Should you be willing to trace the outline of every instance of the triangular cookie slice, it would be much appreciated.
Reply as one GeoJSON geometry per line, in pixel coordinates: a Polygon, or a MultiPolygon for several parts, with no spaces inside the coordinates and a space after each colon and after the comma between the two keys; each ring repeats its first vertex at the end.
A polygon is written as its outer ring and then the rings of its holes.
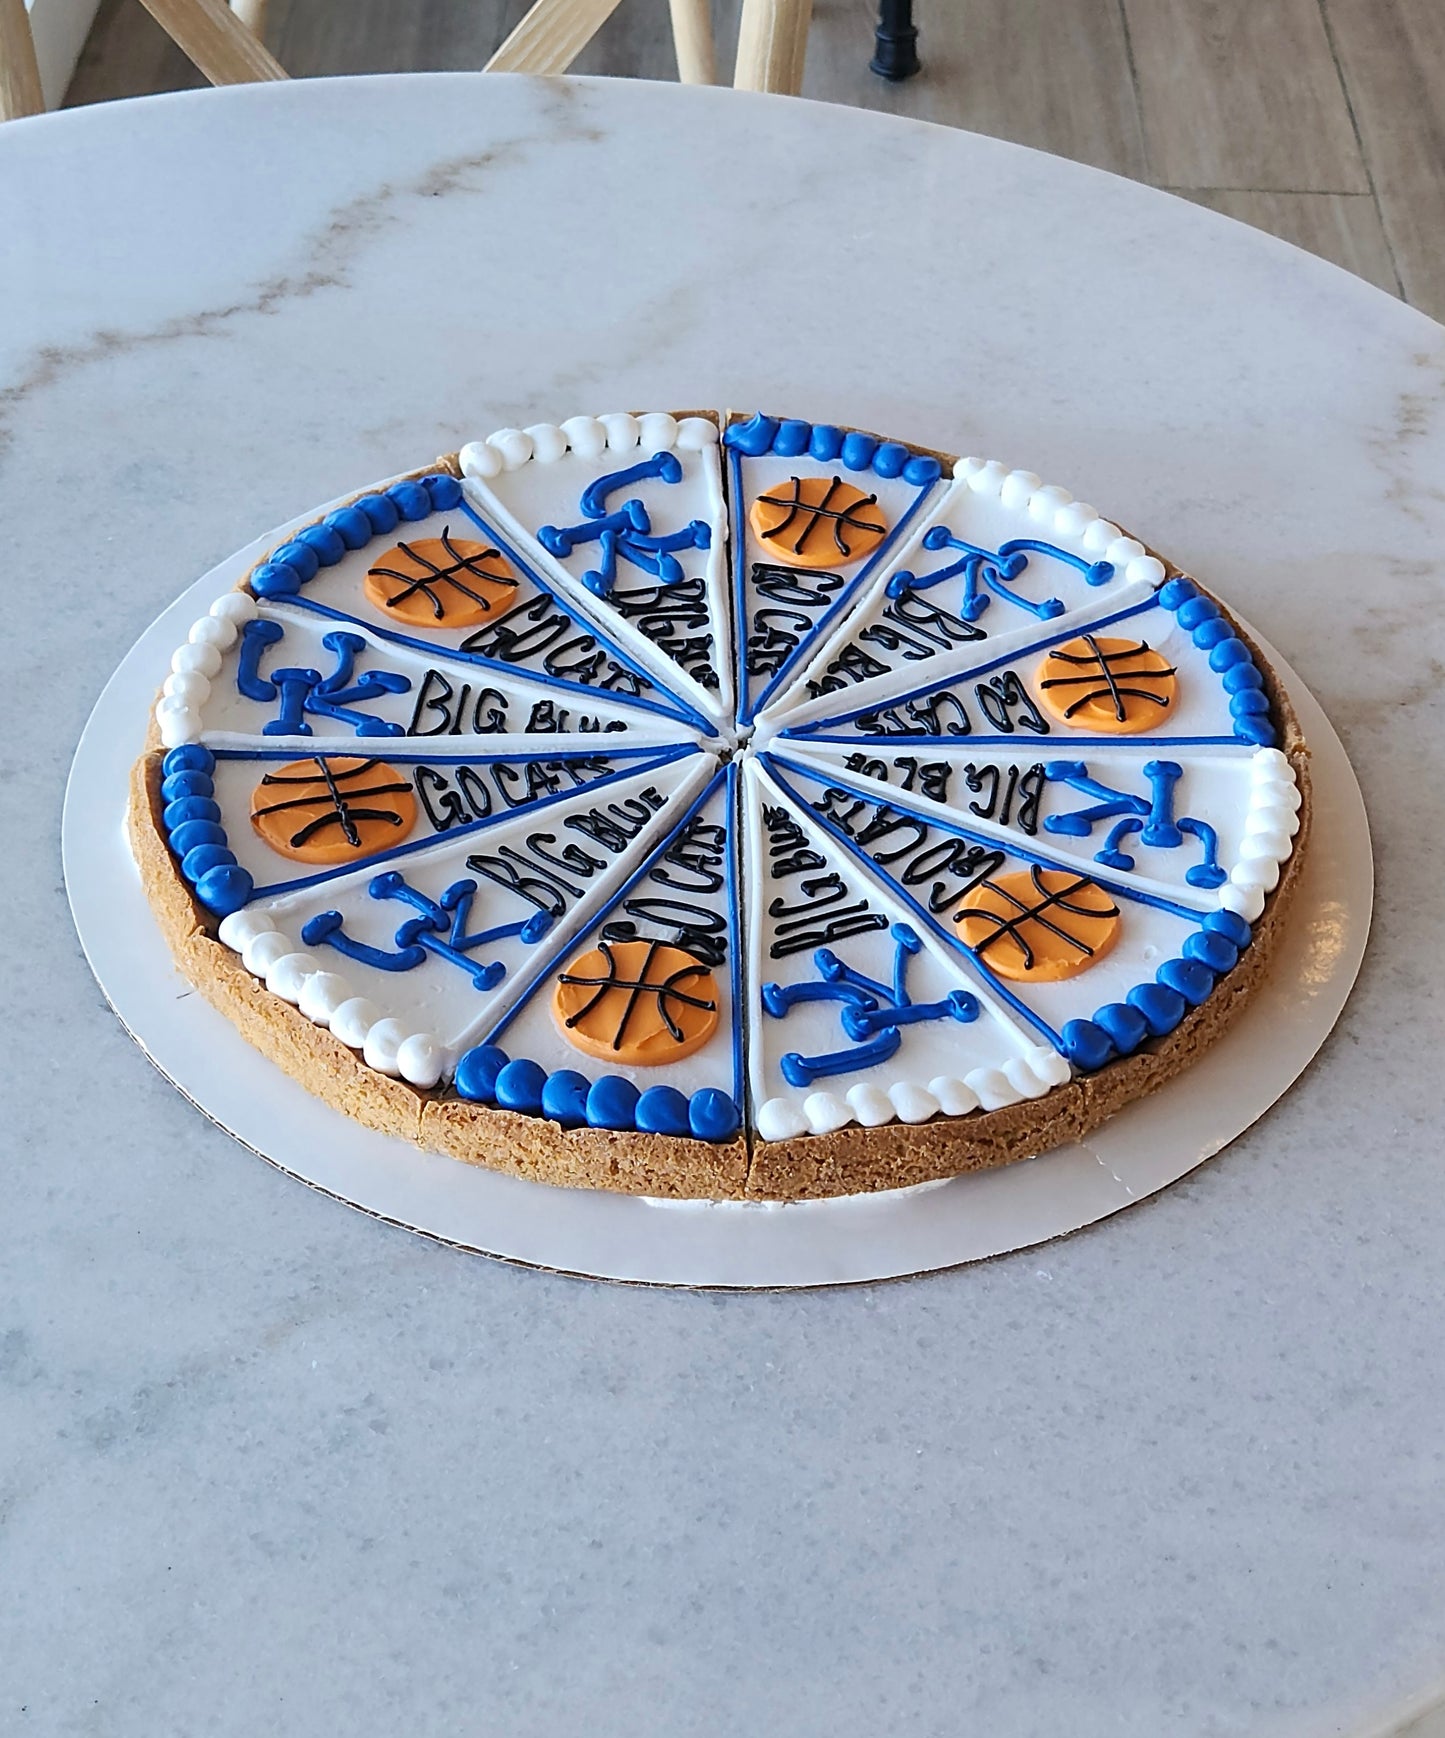
{"type": "Polygon", "coordinates": [[[858,592],[904,542],[922,513],[948,489],[939,455],[860,431],[757,414],[733,419],[724,433],[733,539],[733,591],[740,664],[738,722],[745,727],[789,684],[792,675],[831,631],[858,592]]]}
{"type": "Polygon", "coordinates": [[[789,736],[974,738],[982,744],[1037,740],[1070,755],[1087,745],[1272,746],[1275,738],[1262,672],[1220,608],[1181,576],[1155,588],[1142,584],[1130,602],[1074,616],[1055,630],[965,646],[922,665],[916,676],[905,667],[799,704],[768,723],[789,736]]]}
{"type": "Polygon", "coordinates": [[[984,746],[964,740],[931,739],[926,745],[892,740],[856,747],[833,741],[800,742],[790,753],[877,799],[962,822],[981,835],[996,835],[1093,874],[1103,873],[1143,890],[1205,911],[1216,907],[1232,885],[1231,873],[1248,864],[1245,880],[1256,876],[1263,858],[1284,859],[1298,825],[1299,796],[1288,761],[1275,749],[1247,747],[1181,750],[1177,761],[1149,748],[1091,746],[1070,756],[1044,746],[984,746]]]}
{"type": "Polygon", "coordinates": [[[522,812],[540,816],[586,790],[600,800],[612,784],[696,753],[686,747],[623,748],[618,738],[554,738],[544,751],[533,738],[490,738],[485,751],[457,755],[395,748],[388,742],[314,748],[303,755],[290,748],[182,748],[167,756],[161,791],[161,822],[191,884],[219,863],[233,864],[249,878],[255,898],[312,886],[361,870],[402,863],[442,837],[468,837],[522,812]]]}
{"type": "Polygon", "coordinates": [[[707,787],[578,937],[548,960],[511,1008],[459,1066],[457,1084],[464,1096],[575,1126],[601,1127],[724,1142],[738,1135],[744,1103],[741,950],[735,843],[738,768],[734,763],[717,769],[707,787]]]}
{"type": "Polygon", "coordinates": [[[193,706],[196,729],[210,740],[260,737],[296,742],[397,738],[453,743],[461,739],[510,734],[640,734],[652,740],[693,737],[696,722],[645,694],[623,695],[535,677],[454,651],[428,649],[369,625],[290,601],[256,603],[240,592],[247,618],[229,623],[234,635],[224,651],[216,644],[182,647],[176,657],[205,666],[173,672],[167,683],[182,682],[193,706]]]}
{"type": "Polygon", "coordinates": [[[734,692],[724,510],[718,450],[719,420],[714,414],[649,413],[586,417],[501,431],[464,447],[459,457],[468,495],[479,516],[531,552],[534,565],[550,573],[580,613],[599,623],[614,641],[694,709],[722,725],[732,723],[734,692]]]}
{"type": "Polygon", "coordinates": [[[755,760],[744,769],[749,788],[746,868],[751,1099],[756,1133],[765,1143],[830,1132],[852,1123],[923,1122],[942,1111],[953,1116],[1035,1097],[1070,1077],[1069,1065],[991,994],[987,982],[923,923],[878,869],[829,828],[772,769],[755,760]]]}

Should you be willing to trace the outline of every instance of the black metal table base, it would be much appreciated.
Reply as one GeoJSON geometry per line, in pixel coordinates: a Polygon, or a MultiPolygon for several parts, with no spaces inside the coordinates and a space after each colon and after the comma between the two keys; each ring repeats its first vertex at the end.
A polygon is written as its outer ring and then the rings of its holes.
{"type": "Polygon", "coordinates": [[[912,15],[912,0],[880,0],[879,20],[875,33],[875,52],[869,64],[873,72],[890,81],[901,81],[913,76],[921,69],[916,49],[917,32],[912,15]]]}

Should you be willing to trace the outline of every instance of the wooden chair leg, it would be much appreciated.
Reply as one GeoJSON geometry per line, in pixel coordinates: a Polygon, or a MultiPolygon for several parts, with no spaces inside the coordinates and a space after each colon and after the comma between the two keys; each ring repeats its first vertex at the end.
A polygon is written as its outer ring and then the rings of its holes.
{"type": "Polygon", "coordinates": [[[224,0],[143,0],[143,4],[193,63],[212,84],[219,85],[287,79],[287,73],[224,0]]]}
{"type": "Polygon", "coordinates": [[[0,0],[0,121],[43,113],[45,106],[34,42],[24,0],[0,0]]]}
{"type": "Polygon", "coordinates": [[[564,73],[618,6],[621,0],[537,0],[482,70],[548,75],[564,73]]]}
{"type": "Polygon", "coordinates": [[[710,0],[670,0],[671,19],[680,81],[685,84],[709,85],[716,82],[716,62],[712,26],[710,0]]]}
{"type": "Polygon", "coordinates": [[[264,40],[268,0],[230,0],[231,9],[236,15],[258,39],[264,40]]]}
{"type": "Polygon", "coordinates": [[[812,0],[743,0],[739,24],[739,38],[734,80],[735,88],[796,95],[801,91],[812,0]]]}

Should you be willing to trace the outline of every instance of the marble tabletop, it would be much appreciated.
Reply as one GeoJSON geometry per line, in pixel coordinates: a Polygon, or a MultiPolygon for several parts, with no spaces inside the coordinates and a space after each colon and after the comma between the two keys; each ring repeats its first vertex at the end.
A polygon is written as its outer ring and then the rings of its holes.
{"type": "Polygon", "coordinates": [[[0,1289],[0,1730],[29,1733],[658,1735],[1304,1738],[1383,1729],[1445,1674],[1445,1207],[1440,1144],[1440,714],[1445,523],[1445,332],[1349,275],[1212,213],[1089,169],[976,136],[795,101],[640,84],[457,76],[253,86],[68,112],[0,130],[0,498],[8,719],[0,1289]],[[1164,1197],[1056,1245],[927,1279],[832,1293],[718,1296],[606,1287],[466,1257],[316,1196],[231,1143],[153,1072],[107,1010],[70,931],[57,856],[58,813],[69,754],[105,676],[162,606],[218,558],[293,513],[505,424],[626,406],[765,403],[1003,458],[1065,484],[1214,582],[1291,659],[1350,748],[1370,808],[1379,865],[1375,934],[1353,1002],[1318,1061],[1262,1124],[1164,1197]]]}

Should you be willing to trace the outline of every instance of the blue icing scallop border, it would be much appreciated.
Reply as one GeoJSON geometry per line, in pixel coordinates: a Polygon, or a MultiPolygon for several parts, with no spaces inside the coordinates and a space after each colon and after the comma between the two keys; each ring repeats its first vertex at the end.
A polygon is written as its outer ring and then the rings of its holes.
{"type": "Polygon", "coordinates": [[[1166,1035],[1180,1023],[1190,1008],[1201,1005],[1228,971],[1232,969],[1252,938],[1251,926],[1239,915],[1223,909],[1203,915],[1198,930],[1185,938],[1180,957],[1166,960],[1157,969],[1154,980],[1134,985],[1122,1003],[1110,1003],[1096,1011],[1092,1019],[1067,1021],[1059,1037],[1059,1048],[1067,1060],[1085,1072],[1095,1071],[1112,1059],[1130,1055],[1148,1039],[1166,1035]]]}
{"type": "Polygon", "coordinates": [[[719,1088],[701,1088],[688,1097],[675,1088],[661,1085],[640,1089],[622,1076],[606,1075],[592,1082],[575,1069],[548,1071],[533,1059],[511,1058],[501,1046],[485,1044],[468,1049],[456,1066],[453,1085],[462,1099],[553,1120],[565,1128],[585,1126],[609,1130],[687,1136],[717,1144],[734,1138],[742,1127],[742,1116],[734,1097],[719,1088]]]}
{"type": "Polygon", "coordinates": [[[179,859],[181,871],[202,905],[222,918],[244,907],[254,894],[254,879],[238,862],[229,845],[214,792],[215,754],[198,742],[172,748],[161,761],[162,824],[172,853],[179,859]]]}
{"type": "Polygon", "coordinates": [[[871,472],[885,479],[901,478],[914,487],[927,488],[944,474],[939,460],[930,455],[917,452],[900,442],[884,440],[863,431],[793,419],[776,419],[758,412],[744,422],[730,425],[722,434],[723,445],[751,458],[772,454],[786,458],[807,456],[823,464],[839,463],[853,472],[871,472]]]}
{"type": "Polygon", "coordinates": [[[1262,676],[1248,647],[1224,617],[1222,608],[1183,575],[1165,581],[1154,594],[1159,606],[1174,614],[1180,626],[1189,631],[1193,645],[1207,652],[1209,668],[1221,678],[1237,738],[1260,747],[1272,747],[1278,743],[1262,676]]]}
{"type": "Polygon", "coordinates": [[[417,522],[438,512],[451,510],[463,504],[463,492],[457,478],[443,471],[395,483],[383,491],[369,493],[300,530],[253,570],[246,581],[257,597],[281,599],[298,595],[322,567],[337,565],[348,551],[360,550],[375,537],[390,533],[403,521],[417,522]]]}

